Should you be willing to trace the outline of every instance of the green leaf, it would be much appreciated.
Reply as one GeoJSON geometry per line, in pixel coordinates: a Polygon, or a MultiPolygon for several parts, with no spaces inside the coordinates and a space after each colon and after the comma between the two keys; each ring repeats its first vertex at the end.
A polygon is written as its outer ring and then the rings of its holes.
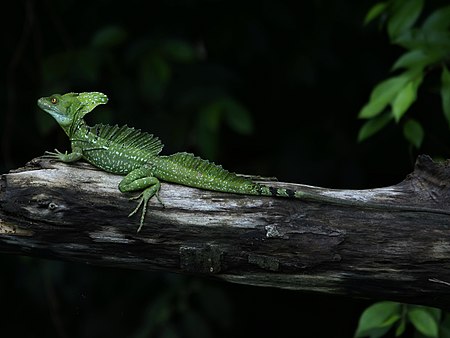
{"type": "Polygon", "coordinates": [[[431,33],[426,33],[421,30],[416,29],[412,29],[404,32],[391,41],[393,43],[401,46],[407,49],[421,49],[429,51],[432,51],[433,54],[439,54],[444,58],[450,47],[450,32],[442,31],[434,31],[431,33]]]}
{"type": "Polygon", "coordinates": [[[161,99],[171,78],[172,71],[170,65],[161,56],[156,53],[150,53],[141,60],[139,71],[140,89],[144,98],[151,101],[155,101],[161,99]]]}
{"type": "Polygon", "coordinates": [[[396,97],[398,93],[405,85],[409,79],[405,74],[395,77],[389,78],[379,83],[372,91],[369,102],[362,108],[359,114],[359,118],[371,118],[377,115],[383,111],[392,100],[396,97]]]}
{"type": "Polygon", "coordinates": [[[398,337],[402,335],[405,331],[406,327],[406,320],[402,318],[401,322],[400,322],[395,331],[395,336],[398,337]]]}
{"type": "Polygon", "coordinates": [[[404,68],[408,69],[415,68],[421,70],[428,65],[438,61],[441,56],[441,53],[432,53],[429,51],[425,52],[424,50],[419,49],[415,49],[401,55],[393,65],[392,70],[396,70],[400,68],[404,68]]]}
{"type": "Polygon", "coordinates": [[[163,53],[170,59],[177,62],[188,63],[194,61],[196,57],[196,53],[194,48],[188,43],[184,41],[180,40],[169,40],[164,42],[162,49],[163,53]]]}
{"type": "Polygon", "coordinates": [[[438,9],[427,17],[422,26],[422,30],[426,32],[443,31],[450,27],[450,5],[438,9]]]}
{"type": "Polygon", "coordinates": [[[423,307],[413,307],[409,309],[407,314],[409,319],[416,329],[421,333],[429,337],[438,337],[438,327],[439,329],[438,323],[431,313],[427,309],[423,307]]]}
{"type": "Polygon", "coordinates": [[[220,126],[221,121],[223,117],[223,110],[221,106],[216,102],[207,105],[200,110],[198,115],[197,124],[197,134],[198,146],[201,153],[205,157],[213,160],[217,157],[219,141],[218,138],[218,130],[220,126]]]}
{"type": "Polygon", "coordinates": [[[373,330],[383,329],[383,331],[387,332],[386,328],[387,329],[395,323],[400,318],[401,314],[401,305],[398,303],[386,301],[376,303],[368,307],[361,315],[355,335],[355,337],[360,337],[367,336],[369,333],[372,338],[374,333],[370,334],[369,332],[373,330]]]}
{"type": "Polygon", "coordinates": [[[236,132],[242,134],[247,134],[251,133],[253,129],[253,125],[250,113],[238,102],[231,98],[223,98],[216,100],[202,109],[200,118],[207,122],[208,128],[216,132],[223,117],[231,128],[236,132]]]}
{"type": "Polygon", "coordinates": [[[387,332],[392,328],[389,326],[387,327],[383,327],[371,329],[364,332],[362,332],[357,335],[355,333],[355,338],[365,337],[376,338],[382,337],[387,334],[387,332]]]}
{"type": "Polygon", "coordinates": [[[379,131],[384,127],[393,119],[393,115],[389,112],[373,118],[364,123],[364,124],[361,128],[358,134],[358,142],[361,142],[365,140],[373,135],[379,131]]]}
{"type": "Polygon", "coordinates": [[[92,83],[96,83],[99,77],[101,66],[101,60],[97,52],[91,49],[84,49],[86,50],[81,50],[77,53],[76,58],[72,66],[77,76],[84,80],[88,81],[92,83]]]}
{"type": "Polygon", "coordinates": [[[391,103],[393,115],[396,121],[399,121],[404,114],[415,100],[416,100],[417,96],[417,90],[419,86],[423,79],[423,73],[419,73],[414,80],[410,80],[398,93],[395,98],[391,103]]]}
{"type": "Polygon", "coordinates": [[[413,26],[420,14],[422,10],[424,4],[424,0],[412,0],[402,1],[396,0],[398,1],[394,1],[393,12],[391,16],[388,21],[387,28],[389,36],[393,41],[398,35],[408,30],[413,26]]]}
{"type": "Polygon", "coordinates": [[[403,133],[405,138],[418,149],[421,145],[423,141],[424,135],[424,131],[420,123],[414,119],[410,119],[404,124],[403,129],[403,133]]]}
{"type": "Polygon", "coordinates": [[[201,125],[213,132],[217,132],[223,115],[223,109],[220,102],[214,102],[208,105],[207,105],[200,110],[199,115],[199,121],[201,121],[201,125]]]}
{"type": "Polygon", "coordinates": [[[440,322],[442,316],[442,312],[443,312],[441,309],[433,307],[422,307],[424,308],[430,313],[437,322],[440,322]]]}
{"type": "Polygon", "coordinates": [[[377,3],[373,6],[371,8],[366,15],[365,19],[364,20],[364,25],[366,25],[382,14],[386,10],[387,6],[387,3],[385,2],[381,2],[377,3]]]}
{"type": "Polygon", "coordinates": [[[440,91],[442,100],[442,104],[444,115],[448,122],[450,127],[450,73],[447,68],[448,67],[444,66],[443,69],[441,77],[441,89],[440,91]]]}
{"type": "Polygon", "coordinates": [[[253,130],[253,125],[251,116],[248,110],[244,108],[241,104],[236,101],[232,99],[228,99],[223,102],[224,107],[226,115],[225,114],[226,120],[231,129],[238,133],[243,134],[250,134],[253,130]]]}
{"type": "Polygon", "coordinates": [[[118,45],[122,43],[126,39],[127,35],[126,31],[122,27],[118,26],[106,26],[97,31],[94,35],[91,41],[91,45],[95,47],[110,48],[118,45]]]}

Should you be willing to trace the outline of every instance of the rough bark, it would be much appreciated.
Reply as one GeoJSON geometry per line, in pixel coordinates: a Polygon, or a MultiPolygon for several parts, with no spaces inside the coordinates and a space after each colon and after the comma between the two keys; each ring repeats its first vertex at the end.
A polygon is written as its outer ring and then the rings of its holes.
{"type": "Polygon", "coordinates": [[[160,195],[165,208],[155,198],[150,202],[145,225],[140,233],[136,233],[139,216],[127,217],[137,202],[128,200],[131,195],[122,194],[116,189],[121,177],[100,171],[85,163],[65,164],[36,159],[25,167],[0,176],[0,252],[21,254],[118,267],[207,275],[238,283],[391,300],[435,306],[450,309],[450,179],[450,162],[438,164],[425,155],[418,158],[414,172],[401,183],[388,187],[364,190],[333,190],[288,183],[270,182],[271,185],[305,190],[359,202],[353,207],[280,198],[245,196],[207,191],[163,183],[160,195]],[[367,208],[373,202],[393,206],[382,208],[367,208]],[[399,211],[397,205],[409,206],[411,210],[399,211]]]}

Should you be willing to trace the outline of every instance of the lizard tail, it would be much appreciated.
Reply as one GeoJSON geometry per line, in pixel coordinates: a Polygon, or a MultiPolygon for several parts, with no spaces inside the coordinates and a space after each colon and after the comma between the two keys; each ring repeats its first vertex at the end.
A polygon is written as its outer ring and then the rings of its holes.
{"type": "Polygon", "coordinates": [[[299,199],[306,201],[335,204],[350,206],[360,206],[360,202],[354,200],[350,200],[329,196],[320,195],[316,193],[312,193],[310,192],[290,189],[282,188],[276,188],[274,187],[256,183],[255,187],[256,191],[255,195],[278,197],[292,198],[299,199]]]}
{"type": "Polygon", "coordinates": [[[301,192],[290,189],[280,188],[276,188],[274,187],[261,184],[256,184],[255,188],[257,192],[256,194],[258,195],[265,196],[282,197],[295,198],[301,198],[302,193],[301,192]]]}

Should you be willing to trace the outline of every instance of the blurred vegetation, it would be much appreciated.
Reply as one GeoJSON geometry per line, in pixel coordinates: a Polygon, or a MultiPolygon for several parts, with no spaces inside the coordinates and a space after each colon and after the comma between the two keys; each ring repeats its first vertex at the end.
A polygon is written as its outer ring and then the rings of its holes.
{"type": "MultiPolygon", "coordinates": [[[[156,1],[149,3],[133,0],[122,3],[103,0],[95,1],[21,0],[4,4],[3,52],[0,57],[5,73],[4,81],[0,82],[2,109],[0,115],[0,171],[5,172],[56,147],[62,150],[70,145],[55,122],[36,107],[36,98],[56,92],[103,91],[111,98],[109,104],[87,117],[90,122],[127,124],[157,134],[166,145],[165,152],[190,151],[216,161],[233,171],[277,177],[281,180],[338,188],[367,188],[397,183],[411,171],[417,151],[413,144],[432,156],[450,157],[447,115],[441,114],[442,102],[437,99],[439,76],[434,71],[424,78],[416,100],[396,123],[382,123],[383,132],[367,134],[363,143],[356,142],[362,122],[356,119],[375,85],[387,78],[393,61],[405,54],[405,46],[389,44],[391,36],[384,37],[373,24],[363,27],[364,16],[376,1],[362,2],[336,0],[303,2],[268,0],[261,1],[181,0],[156,1]],[[428,137],[417,138],[419,128],[428,137]]],[[[0,297],[5,311],[1,334],[5,336],[44,337],[214,337],[265,335],[289,337],[352,337],[360,313],[369,302],[325,295],[312,295],[280,290],[247,287],[167,274],[117,270],[3,255],[1,259],[0,297]]],[[[426,1],[420,9],[425,17],[448,2],[435,0],[432,8],[426,1]]],[[[366,21],[383,14],[381,9],[366,21]]]]}

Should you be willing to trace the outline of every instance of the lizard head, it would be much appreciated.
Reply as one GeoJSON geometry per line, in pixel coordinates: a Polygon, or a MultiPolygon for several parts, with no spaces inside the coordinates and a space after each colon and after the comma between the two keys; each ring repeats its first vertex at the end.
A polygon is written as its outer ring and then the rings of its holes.
{"type": "Polygon", "coordinates": [[[107,103],[108,99],[105,94],[97,92],[85,92],[83,93],[68,93],[63,95],[55,94],[48,97],[43,97],[39,99],[37,103],[39,107],[51,115],[65,131],[69,129],[74,123],[78,123],[82,117],[94,109],[97,105],[107,103]]]}

